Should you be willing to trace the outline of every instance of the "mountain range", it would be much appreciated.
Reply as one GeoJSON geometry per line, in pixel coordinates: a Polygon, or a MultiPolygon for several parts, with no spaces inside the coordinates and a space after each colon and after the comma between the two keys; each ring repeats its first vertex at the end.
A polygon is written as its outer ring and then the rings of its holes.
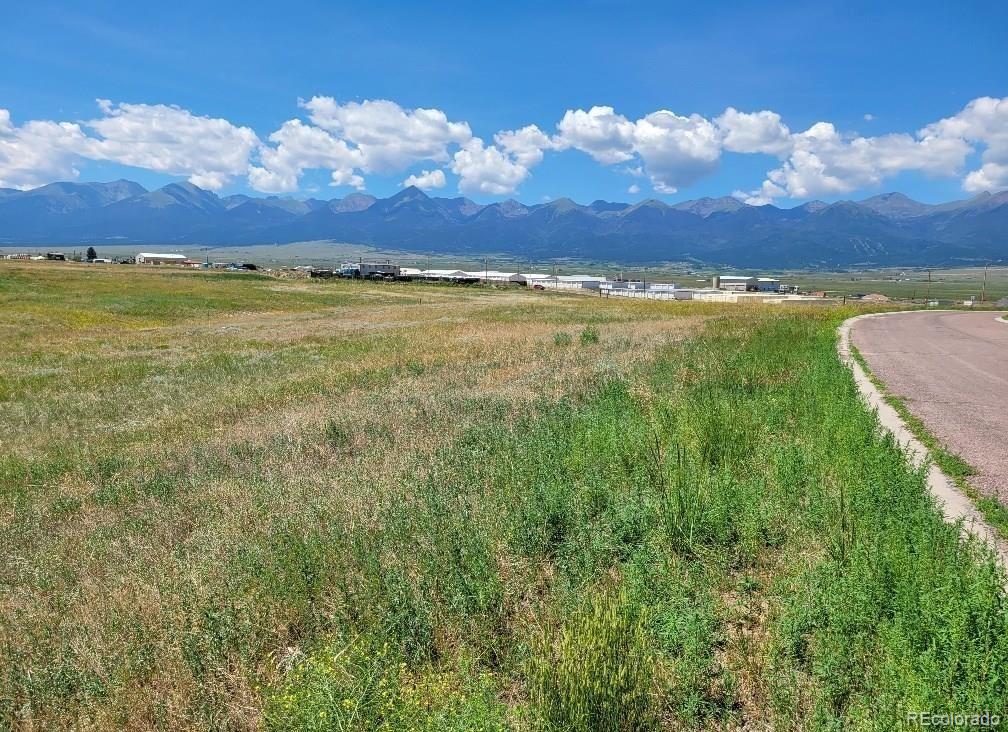
{"type": "Polygon", "coordinates": [[[55,183],[26,191],[0,188],[0,245],[64,244],[210,245],[217,246],[328,240],[421,252],[456,254],[504,253],[537,258],[570,258],[639,263],[671,261],[785,268],[971,264],[1008,261],[1008,191],[940,204],[919,203],[900,193],[886,193],[859,201],[811,202],[792,208],[747,205],[731,197],[697,199],[670,205],[653,199],[634,204],[597,201],[583,206],[565,198],[530,206],[511,199],[483,206],[465,198],[434,198],[411,186],[384,200],[360,192],[332,200],[218,195],[188,183],[173,183],[150,192],[135,182],[120,180],[108,183],[55,183]]]}

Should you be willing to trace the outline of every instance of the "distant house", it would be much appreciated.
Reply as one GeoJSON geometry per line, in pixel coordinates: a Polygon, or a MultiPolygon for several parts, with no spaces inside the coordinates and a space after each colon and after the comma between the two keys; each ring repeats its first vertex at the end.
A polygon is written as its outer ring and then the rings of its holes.
{"type": "Polygon", "coordinates": [[[186,264],[187,258],[184,254],[142,252],[137,254],[135,260],[137,264],[186,264]]]}
{"type": "Polygon", "coordinates": [[[756,281],[756,290],[760,292],[778,292],[781,288],[781,283],[779,279],[766,277],[759,277],[756,281]]]}
{"type": "Polygon", "coordinates": [[[47,260],[58,261],[66,261],[66,255],[62,252],[47,252],[45,257],[47,260]]]}

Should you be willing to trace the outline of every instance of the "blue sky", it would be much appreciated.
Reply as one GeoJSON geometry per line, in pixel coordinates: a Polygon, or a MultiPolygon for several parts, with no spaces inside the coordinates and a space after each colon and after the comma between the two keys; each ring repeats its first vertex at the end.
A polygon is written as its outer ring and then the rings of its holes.
{"type": "Polygon", "coordinates": [[[726,6],[669,3],[473,4],[393,3],[198,3],[182,1],[167,3],[20,3],[6,9],[0,31],[0,105],[9,114],[6,128],[0,116],[0,184],[23,188],[58,179],[100,180],[127,177],[151,187],[186,178],[224,194],[238,191],[332,198],[360,188],[380,197],[396,192],[411,175],[420,176],[432,195],[467,195],[482,202],[513,196],[528,202],[567,196],[581,202],[658,197],[667,201],[727,194],[787,206],[812,198],[856,198],[895,188],[923,201],[949,200],[1008,184],[1008,74],[1008,9],[997,3],[734,3],[726,6]],[[495,133],[537,127],[511,147],[495,141],[495,133]],[[412,111],[420,108],[444,114],[417,131],[412,111]],[[370,100],[391,100],[403,113],[360,105],[370,100]],[[301,123],[278,142],[269,137],[295,118],[301,123]],[[767,115],[723,120],[726,108],[767,115]],[[208,135],[200,130],[205,118],[223,121],[208,135]],[[371,125],[382,127],[380,139],[370,137],[371,125]],[[813,124],[833,125],[802,136],[813,124]],[[262,171],[250,184],[248,166],[262,171]]]}

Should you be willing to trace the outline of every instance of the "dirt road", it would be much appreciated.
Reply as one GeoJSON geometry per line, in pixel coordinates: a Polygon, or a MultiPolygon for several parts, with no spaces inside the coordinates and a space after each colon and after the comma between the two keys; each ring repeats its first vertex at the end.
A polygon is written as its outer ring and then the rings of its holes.
{"type": "Polygon", "coordinates": [[[980,472],[969,480],[983,493],[997,496],[1003,505],[1008,505],[1008,324],[994,320],[1001,313],[981,312],[922,312],[887,315],[859,320],[852,327],[852,341],[889,392],[903,399],[910,411],[924,422],[932,434],[980,472]]]}

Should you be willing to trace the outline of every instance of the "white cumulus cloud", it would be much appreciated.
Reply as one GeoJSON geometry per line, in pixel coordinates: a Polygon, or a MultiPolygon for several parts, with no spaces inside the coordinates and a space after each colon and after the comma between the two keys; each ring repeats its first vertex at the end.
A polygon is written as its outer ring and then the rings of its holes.
{"type": "Polygon", "coordinates": [[[472,194],[505,195],[513,193],[529,174],[528,168],[516,162],[507,154],[495,146],[486,146],[480,138],[473,138],[455,153],[451,167],[452,171],[460,177],[459,188],[461,192],[472,194]]]}
{"type": "Polygon", "coordinates": [[[289,119],[263,140],[249,127],[167,104],[139,104],[98,100],[100,115],[86,121],[30,120],[17,124],[8,110],[0,108],[0,187],[30,188],[56,180],[77,178],[83,162],[104,161],[186,178],[201,187],[218,191],[244,175],[253,189],[268,193],[297,192],[307,170],[325,171],[332,186],[364,189],[367,175],[405,175],[410,169],[423,171],[406,177],[402,184],[434,189],[446,186],[446,169],[459,176],[459,191],[490,196],[512,195],[550,151],[579,150],[603,165],[649,181],[656,192],[673,193],[715,172],[725,155],[761,154],[779,159],[756,189],[732,194],[750,203],[767,203],[777,199],[841,195],[878,186],[904,172],[959,179],[965,191],[1008,189],[1008,98],[979,97],[958,112],[913,131],[867,136],[841,130],[831,121],[819,121],[803,131],[793,132],[778,113],[768,109],[746,112],[730,106],[713,118],[660,109],[631,120],[607,105],[565,110],[552,135],[534,124],[498,131],[489,142],[474,136],[468,123],[435,108],[408,109],[389,99],[342,102],[324,95],[299,102],[304,117],[289,119]],[[976,155],[980,162],[967,168],[976,155]]]}
{"type": "Polygon", "coordinates": [[[674,193],[681,187],[689,185],[716,170],[721,151],[718,132],[712,123],[699,115],[680,116],[668,111],[663,110],[649,114],[635,124],[635,150],[640,156],[656,191],[663,193],[674,193]]]}
{"type": "Polygon", "coordinates": [[[395,173],[421,161],[448,162],[450,158],[449,146],[465,144],[473,137],[468,123],[450,121],[445,112],[437,109],[419,109],[408,110],[389,100],[366,100],[362,102],[339,103],[333,97],[317,96],[301,104],[314,125],[330,132],[352,144],[360,151],[363,169],[367,172],[395,173]]]}
{"type": "Polygon", "coordinates": [[[721,133],[724,149],[734,152],[747,153],[764,153],[774,155],[779,155],[790,151],[792,146],[790,129],[783,123],[779,114],[766,110],[753,113],[741,112],[732,107],[728,107],[723,114],[714,120],[721,133]]]}
{"type": "Polygon", "coordinates": [[[570,147],[580,150],[590,155],[597,161],[604,164],[614,164],[631,160],[634,155],[634,143],[635,125],[625,117],[616,113],[614,108],[606,106],[595,106],[588,110],[567,110],[563,117],[557,125],[558,133],[558,143],[561,148],[570,147]]]}
{"type": "Polygon", "coordinates": [[[968,173],[963,182],[963,189],[969,192],[974,193],[991,190],[999,190],[1008,188],[1008,164],[991,162],[986,162],[978,169],[968,173]]]}
{"type": "MultiPolygon", "coordinates": [[[[370,100],[342,103],[329,96],[316,96],[299,104],[308,114],[308,123],[293,118],[268,138],[271,144],[260,149],[259,164],[250,170],[249,179],[252,186],[264,192],[296,191],[304,170],[323,169],[331,171],[332,185],[364,188],[365,182],[362,173],[389,174],[400,172],[419,162],[450,163],[455,150],[473,138],[468,123],[451,121],[442,110],[421,108],[409,110],[390,100],[370,100]]],[[[428,185],[436,181],[437,174],[432,172],[428,185]]]]}
{"type": "Polygon", "coordinates": [[[356,174],[351,168],[343,168],[331,171],[331,179],[329,185],[333,187],[353,187],[360,191],[365,189],[365,182],[363,176],[356,174]]]}
{"type": "Polygon", "coordinates": [[[428,190],[441,188],[446,185],[446,177],[443,171],[439,169],[432,170],[423,170],[420,175],[412,174],[403,181],[402,186],[406,187],[415,186],[423,190],[428,190]]]}
{"type": "Polygon", "coordinates": [[[333,171],[332,177],[334,185],[350,185],[361,189],[364,184],[363,178],[354,173],[354,169],[363,165],[363,157],[361,152],[324,130],[295,119],[286,122],[268,138],[272,146],[263,146],[259,152],[260,165],[249,168],[249,184],[257,190],[269,193],[291,192],[298,190],[301,175],[305,169],[325,169],[333,171]]]}
{"type": "Polygon", "coordinates": [[[515,162],[527,168],[533,167],[542,161],[545,150],[557,149],[557,144],[555,140],[544,133],[535,125],[529,125],[518,130],[507,130],[496,133],[494,137],[496,145],[512,156],[515,162]]]}
{"type": "Polygon", "coordinates": [[[935,177],[963,176],[963,187],[970,192],[1008,187],[1008,100],[985,97],[971,101],[961,112],[913,132],[871,136],[843,133],[830,122],[818,122],[802,132],[792,132],[779,114],[770,110],[743,112],[731,106],[711,121],[697,114],[684,116],[660,109],[633,122],[606,105],[567,111],[558,124],[554,147],[579,149],[604,164],[630,163],[625,170],[648,176],[657,192],[672,193],[714,172],[723,153],[776,155],[782,161],[756,190],[734,194],[751,204],[764,204],[781,197],[801,198],[847,194],[858,189],[876,187],[887,179],[904,172],[916,172],[935,177]],[[982,147],[981,167],[963,174],[963,167],[970,154],[982,147]]]}
{"type": "Polygon", "coordinates": [[[247,172],[251,152],[259,146],[259,139],[252,129],[235,125],[224,119],[199,116],[177,106],[137,104],[115,104],[107,100],[97,100],[104,117],[87,122],[86,126],[98,134],[98,138],[90,138],[80,151],[82,156],[98,160],[103,160],[171,175],[188,176],[190,182],[203,188],[219,190],[233,178],[247,172]]]}
{"type": "Polygon", "coordinates": [[[76,164],[80,157],[77,151],[87,143],[87,137],[78,124],[48,121],[29,121],[20,126],[14,126],[8,109],[0,109],[0,187],[28,189],[58,180],[75,179],[79,174],[76,164]]]}
{"type": "Polygon", "coordinates": [[[259,144],[258,136],[249,128],[236,126],[225,120],[199,116],[177,107],[164,105],[120,104],[99,100],[102,117],[80,123],[45,121],[30,121],[19,127],[13,125],[8,111],[0,109],[0,185],[28,188],[61,179],[72,179],[78,176],[77,166],[84,160],[107,161],[176,176],[186,176],[193,184],[216,191],[247,170],[251,153],[259,144]]]}
{"type": "Polygon", "coordinates": [[[981,97],[970,102],[957,114],[924,127],[918,134],[927,138],[957,139],[986,146],[981,158],[981,167],[968,173],[963,180],[963,188],[970,192],[1008,188],[1008,98],[981,97]]]}
{"type": "Polygon", "coordinates": [[[782,196],[794,198],[841,195],[863,188],[874,187],[886,179],[904,171],[915,171],[934,176],[953,176],[959,172],[972,148],[964,139],[923,133],[916,135],[897,133],[874,137],[844,136],[829,122],[819,122],[803,132],[792,135],[793,151],[780,167],[769,172],[766,181],[754,196],[764,200],[782,196]]]}
{"type": "Polygon", "coordinates": [[[557,125],[558,133],[555,144],[558,149],[573,148],[583,151],[602,164],[614,164],[639,159],[655,190],[664,193],[674,193],[679,187],[688,185],[716,169],[721,147],[718,131],[710,121],[699,115],[681,116],[667,110],[656,111],[634,122],[607,106],[595,106],[588,110],[568,110],[557,125]]]}

